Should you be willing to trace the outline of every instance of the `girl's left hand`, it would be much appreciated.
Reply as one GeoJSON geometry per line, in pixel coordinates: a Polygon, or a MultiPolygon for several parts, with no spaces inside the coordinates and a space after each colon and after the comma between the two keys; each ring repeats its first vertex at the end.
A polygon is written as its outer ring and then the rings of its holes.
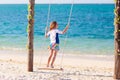
{"type": "Polygon", "coordinates": [[[67,23],[66,28],[69,28],[69,24],[68,25],[67,23]]]}

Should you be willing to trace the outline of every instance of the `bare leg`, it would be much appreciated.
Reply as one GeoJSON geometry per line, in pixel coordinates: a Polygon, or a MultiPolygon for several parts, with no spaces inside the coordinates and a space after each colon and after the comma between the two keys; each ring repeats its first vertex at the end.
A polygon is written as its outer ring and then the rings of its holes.
{"type": "Polygon", "coordinates": [[[55,51],[54,49],[54,55],[52,60],[51,67],[54,68],[53,64],[54,64],[56,57],[58,51],[55,51]]]}
{"type": "Polygon", "coordinates": [[[47,66],[48,68],[49,66],[49,64],[53,55],[53,50],[51,50],[50,53],[50,55],[48,59],[47,66]]]}

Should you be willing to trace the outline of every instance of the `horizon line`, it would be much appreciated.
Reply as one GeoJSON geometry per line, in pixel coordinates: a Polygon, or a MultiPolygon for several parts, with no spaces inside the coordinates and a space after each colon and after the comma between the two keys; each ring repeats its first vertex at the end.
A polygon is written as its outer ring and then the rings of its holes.
{"type": "MultiPolygon", "coordinates": [[[[116,4],[114,3],[73,3],[76,4],[116,4]]],[[[34,3],[37,4],[73,4],[71,3],[34,3]]],[[[30,4],[28,3],[0,3],[1,4],[30,4]]]]}

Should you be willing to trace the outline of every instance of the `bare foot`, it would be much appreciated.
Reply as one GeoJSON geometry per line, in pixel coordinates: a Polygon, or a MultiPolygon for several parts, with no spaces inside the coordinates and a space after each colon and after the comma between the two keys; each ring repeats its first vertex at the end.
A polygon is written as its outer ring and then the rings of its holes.
{"type": "Polygon", "coordinates": [[[53,64],[52,66],[51,64],[51,68],[54,68],[53,64]]]}
{"type": "Polygon", "coordinates": [[[49,64],[47,64],[47,67],[49,67],[49,64]]]}

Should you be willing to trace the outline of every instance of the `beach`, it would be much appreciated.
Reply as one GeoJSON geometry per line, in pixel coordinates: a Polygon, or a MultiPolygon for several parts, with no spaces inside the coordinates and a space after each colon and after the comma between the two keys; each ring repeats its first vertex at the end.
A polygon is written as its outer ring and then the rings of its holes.
{"type": "MultiPolygon", "coordinates": [[[[27,51],[22,51],[18,50],[14,51],[8,50],[0,50],[0,69],[0,80],[111,80],[113,79],[112,75],[113,77],[114,59],[114,57],[110,55],[97,55],[72,55],[64,54],[63,62],[62,65],[63,71],[57,70],[43,70],[45,69],[40,70],[39,68],[44,68],[46,67],[47,57],[48,57],[47,54],[42,55],[42,58],[44,59],[40,59],[40,54],[34,54],[34,68],[33,72],[28,72],[27,69],[27,51]],[[41,62],[39,61],[42,60],[41,62]]],[[[58,53],[55,64],[55,68],[61,68],[61,65],[59,64],[61,59],[61,55],[59,54],[58,53]]]]}
{"type": "MultiPolygon", "coordinates": [[[[72,12],[70,26],[66,34],[64,35],[59,35],[60,41],[60,51],[57,55],[57,56],[54,67],[57,69],[63,68],[63,70],[52,70],[40,69],[42,68],[46,68],[46,66],[47,60],[49,55],[48,46],[50,43],[49,39],[44,38],[44,34],[45,30],[48,11],[49,4],[36,4],[35,7],[35,14],[34,19],[35,17],[34,32],[34,65],[33,72],[28,72],[28,52],[26,48],[28,48],[26,46],[28,42],[27,33],[27,28],[28,22],[27,18],[28,12],[28,5],[26,4],[1,4],[0,7],[0,16],[1,14],[0,21],[0,80],[113,80],[114,66],[114,37],[113,33],[114,31],[114,27],[113,23],[114,17],[113,8],[114,10],[114,4],[74,4],[74,7],[72,12]]],[[[58,22],[59,30],[63,30],[67,24],[68,22],[71,4],[52,4],[51,7],[48,25],[54,20],[58,22]]]]}

